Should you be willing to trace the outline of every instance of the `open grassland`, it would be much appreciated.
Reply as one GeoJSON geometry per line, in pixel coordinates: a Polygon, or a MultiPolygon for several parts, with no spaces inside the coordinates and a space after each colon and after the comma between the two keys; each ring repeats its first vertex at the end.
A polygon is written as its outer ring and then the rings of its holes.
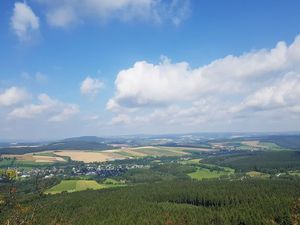
{"type": "Polygon", "coordinates": [[[200,180],[205,179],[218,178],[222,176],[226,176],[229,175],[234,174],[235,170],[231,168],[227,167],[221,167],[210,164],[205,164],[200,162],[200,160],[196,159],[194,160],[190,160],[186,161],[188,165],[189,164],[196,164],[200,165],[198,166],[196,171],[188,174],[192,179],[200,180]]]}
{"type": "Polygon", "coordinates": [[[228,175],[233,174],[233,171],[229,170],[222,171],[212,170],[204,168],[197,168],[197,171],[193,172],[194,173],[189,173],[188,176],[189,176],[193,179],[200,180],[204,179],[219,178],[219,177],[228,175]]]}
{"type": "Polygon", "coordinates": [[[179,156],[187,154],[183,150],[174,148],[164,147],[160,147],[144,146],[146,147],[141,147],[133,148],[132,151],[141,154],[141,153],[144,154],[146,156],[179,156]]]}
{"type": "Polygon", "coordinates": [[[207,148],[187,147],[173,147],[155,146],[146,146],[142,147],[139,147],[127,149],[128,150],[129,150],[134,154],[142,154],[145,156],[182,156],[191,154],[190,152],[198,152],[215,151],[212,149],[207,148]]]}
{"type": "Polygon", "coordinates": [[[60,183],[49,189],[44,193],[49,194],[56,194],[64,192],[73,192],[86,190],[91,189],[95,190],[109,188],[124,186],[124,185],[119,184],[117,181],[111,182],[113,181],[109,181],[103,184],[100,184],[93,180],[64,180],[60,182],[60,183]]]}

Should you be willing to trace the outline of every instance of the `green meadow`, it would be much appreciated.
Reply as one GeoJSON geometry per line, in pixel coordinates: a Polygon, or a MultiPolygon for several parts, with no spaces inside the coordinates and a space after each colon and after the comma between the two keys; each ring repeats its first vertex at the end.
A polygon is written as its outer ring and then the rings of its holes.
{"type": "Polygon", "coordinates": [[[233,172],[228,170],[224,171],[208,170],[210,169],[201,168],[197,168],[197,171],[193,172],[194,173],[189,173],[188,176],[189,176],[193,179],[200,180],[204,179],[219,178],[219,177],[232,174],[233,172]]]}
{"type": "Polygon", "coordinates": [[[73,192],[82,191],[90,189],[95,190],[109,188],[125,186],[116,182],[112,183],[112,182],[101,184],[93,180],[64,180],[60,182],[60,183],[49,189],[44,193],[49,194],[56,194],[64,192],[73,192]]]}

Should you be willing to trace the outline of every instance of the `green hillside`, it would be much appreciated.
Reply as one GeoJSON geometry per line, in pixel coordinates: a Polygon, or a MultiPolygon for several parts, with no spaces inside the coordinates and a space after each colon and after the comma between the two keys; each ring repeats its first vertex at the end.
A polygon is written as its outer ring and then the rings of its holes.
{"type": "Polygon", "coordinates": [[[177,181],[133,186],[119,189],[109,189],[93,191],[86,191],[67,194],[51,195],[36,200],[26,201],[16,208],[0,213],[0,224],[6,224],[9,220],[13,225],[16,218],[33,218],[28,224],[40,225],[57,224],[65,225],[69,224],[76,225],[139,225],[143,224],[156,225],[168,224],[173,225],[239,225],[243,224],[256,225],[262,224],[267,225],[274,225],[299,224],[300,210],[298,203],[300,196],[300,180],[265,180],[249,179],[242,181],[218,181],[214,180],[197,182],[198,181],[177,181]]]}
{"type": "Polygon", "coordinates": [[[73,192],[86,190],[90,189],[95,190],[109,188],[115,187],[119,187],[120,186],[118,183],[110,184],[100,184],[93,180],[63,180],[58,184],[51,188],[46,191],[45,194],[55,194],[65,192],[73,192]]]}

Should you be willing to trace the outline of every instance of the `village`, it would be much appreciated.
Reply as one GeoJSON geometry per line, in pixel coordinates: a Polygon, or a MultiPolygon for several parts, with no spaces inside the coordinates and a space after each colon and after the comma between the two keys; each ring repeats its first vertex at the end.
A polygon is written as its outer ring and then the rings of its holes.
{"type": "MultiPolygon", "coordinates": [[[[80,163],[76,163],[75,165],[61,166],[54,166],[35,168],[18,168],[12,167],[7,170],[15,170],[17,175],[17,179],[25,179],[35,177],[43,178],[45,179],[53,177],[94,177],[103,178],[120,176],[127,171],[132,169],[149,168],[149,165],[130,164],[130,163],[126,164],[122,164],[118,165],[119,164],[105,163],[98,163],[93,163],[86,164],[80,163]]],[[[0,176],[0,183],[3,179],[0,176]]]]}

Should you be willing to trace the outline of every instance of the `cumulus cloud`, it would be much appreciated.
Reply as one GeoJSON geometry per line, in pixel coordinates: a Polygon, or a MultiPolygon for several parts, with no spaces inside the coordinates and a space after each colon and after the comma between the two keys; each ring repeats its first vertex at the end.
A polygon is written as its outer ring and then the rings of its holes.
{"type": "Polygon", "coordinates": [[[95,18],[102,22],[112,19],[116,19],[126,21],[134,19],[143,20],[147,20],[159,22],[166,20],[170,21],[176,25],[180,24],[187,16],[189,13],[189,0],[172,0],[168,1],[156,0],[116,0],[112,1],[102,0],[36,0],[47,8],[47,20],[50,25],[58,27],[66,27],[75,23],[81,23],[90,18],[95,18]]]}
{"type": "Polygon", "coordinates": [[[64,106],[62,110],[62,112],[61,112],[56,115],[52,116],[49,120],[49,121],[58,122],[64,121],[68,119],[74,115],[76,115],[79,111],[79,106],[74,104],[69,104],[65,106],[64,106]]]}
{"type": "Polygon", "coordinates": [[[20,40],[24,41],[30,39],[31,35],[31,32],[36,31],[38,30],[40,25],[39,20],[39,19],[32,10],[26,3],[25,3],[18,2],[14,4],[14,7],[13,14],[11,18],[11,26],[13,30],[20,40]]]}
{"type": "Polygon", "coordinates": [[[102,87],[103,89],[104,84],[101,80],[94,78],[92,78],[88,76],[83,80],[81,84],[80,89],[81,94],[86,96],[95,97],[99,92],[102,87]]]}
{"type": "Polygon", "coordinates": [[[50,12],[48,12],[47,16],[47,20],[50,25],[57,27],[65,27],[73,23],[77,20],[74,10],[71,8],[66,6],[64,7],[55,9],[50,12]]]}
{"type": "Polygon", "coordinates": [[[251,88],[257,88],[263,83],[272,81],[277,77],[288,72],[299,68],[300,56],[297,52],[300,46],[300,37],[297,37],[292,45],[288,46],[283,42],[279,42],[276,47],[270,50],[265,49],[244,54],[240,56],[228,56],[224,58],[216,60],[209,64],[198,68],[192,69],[187,62],[175,63],[171,63],[169,59],[164,59],[161,63],[156,65],[143,61],[136,62],[132,68],[120,71],[115,82],[116,89],[115,96],[108,101],[107,108],[112,110],[119,107],[132,108],[144,106],[166,104],[174,102],[190,100],[192,101],[204,96],[212,94],[231,95],[234,93],[243,93],[251,91],[251,88]]]}
{"type": "Polygon", "coordinates": [[[112,125],[129,124],[127,123],[131,122],[131,119],[129,115],[123,114],[119,114],[114,117],[112,119],[110,123],[112,125]]]}
{"type": "Polygon", "coordinates": [[[214,61],[209,64],[196,68],[191,68],[187,62],[173,63],[165,56],[158,65],[143,61],[136,62],[131,68],[120,71],[115,81],[115,94],[107,103],[107,109],[119,113],[127,113],[132,123],[159,120],[185,124],[201,123],[218,119],[222,120],[234,118],[249,110],[262,111],[273,109],[279,109],[291,112],[297,112],[300,107],[300,85],[299,81],[300,67],[300,35],[289,45],[284,42],[279,42],[273,49],[264,49],[247,52],[239,56],[230,55],[214,61]]]}
{"type": "Polygon", "coordinates": [[[153,124],[158,127],[163,126],[176,126],[180,125],[189,126],[194,126],[202,125],[212,120],[228,119],[227,112],[227,103],[219,104],[218,100],[210,97],[197,101],[189,102],[189,104],[184,106],[178,104],[174,104],[163,107],[155,108],[149,111],[143,111],[140,113],[135,111],[134,113],[130,112],[126,113],[121,112],[117,113],[117,115],[113,117],[110,124],[115,125],[121,124],[130,125],[128,124],[140,126],[141,125],[146,127],[153,124]]]}
{"type": "Polygon", "coordinates": [[[3,106],[11,106],[23,102],[29,98],[30,98],[30,95],[25,89],[13,86],[7,89],[3,92],[1,93],[0,91],[0,107],[3,106]]]}
{"type": "Polygon", "coordinates": [[[55,99],[50,98],[47,94],[40,94],[38,97],[38,103],[34,104],[27,104],[21,107],[18,107],[12,110],[9,114],[9,118],[13,119],[14,118],[20,118],[25,119],[34,118],[40,116],[44,116],[48,118],[48,121],[52,121],[57,122],[66,120],[70,118],[79,112],[79,106],[74,104],[64,103],[55,99]]]}
{"type": "Polygon", "coordinates": [[[253,110],[258,111],[276,109],[281,108],[285,108],[293,110],[294,109],[300,107],[300,75],[288,74],[281,79],[270,86],[264,87],[258,90],[249,96],[243,101],[239,105],[232,108],[232,112],[239,112],[247,110],[253,110]]]}

